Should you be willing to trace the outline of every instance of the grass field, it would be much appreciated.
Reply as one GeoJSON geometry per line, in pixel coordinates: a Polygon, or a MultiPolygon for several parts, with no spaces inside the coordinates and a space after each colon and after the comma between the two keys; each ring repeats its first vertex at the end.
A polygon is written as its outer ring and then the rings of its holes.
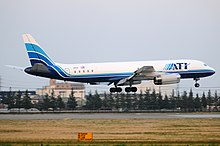
{"type": "Polygon", "coordinates": [[[171,145],[169,144],[178,145],[187,145],[185,144],[196,145],[200,144],[203,145],[220,145],[220,118],[214,118],[212,119],[89,119],[81,119],[45,120],[0,120],[0,145],[24,145],[28,144],[33,145],[37,145],[42,143],[46,144],[48,143],[51,145],[64,145],[68,144],[87,145],[145,145],[146,142],[150,145],[164,145],[162,144],[171,145]],[[93,141],[88,143],[78,143],[77,138],[77,132],[93,132],[93,141]]]}

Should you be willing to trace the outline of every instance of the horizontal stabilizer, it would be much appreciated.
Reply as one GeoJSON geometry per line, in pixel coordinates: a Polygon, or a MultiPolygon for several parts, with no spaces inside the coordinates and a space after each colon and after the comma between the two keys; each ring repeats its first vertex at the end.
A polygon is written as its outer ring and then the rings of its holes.
{"type": "Polygon", "coordinates": [[[10,68],[15,69],[22,71],[24,71],[25,68],[23,67],[14,66],[10,65],[5,65],[5,66],[10,68]]]}

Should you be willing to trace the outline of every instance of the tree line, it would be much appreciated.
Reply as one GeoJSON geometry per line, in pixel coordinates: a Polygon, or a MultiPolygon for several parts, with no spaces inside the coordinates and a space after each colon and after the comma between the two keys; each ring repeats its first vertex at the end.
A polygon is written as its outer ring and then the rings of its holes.
{"type": "Polygon", "coordinates": [[[143,110],[141,111],[148,110],[156,110],[160,111],[165,110],[186,111],[184,112],[191,111],[218,111],[220,107],[220,98],[217,93],[216,91],[214,95],[213,96],[210,90],[208,91],[207,96],[204,91],[201,97],[198,93],[194,96],[192,89],[189,92],[185,91],[180,95],[179,91],[175,96],[174,90],[172,90],[172,94],[168,96],[169,95],[162,95],[160,91],[157,94],[155,90],[151,91],[147,90],[143,92],[142,91],[138,94],[134,93],[130,94],[130,93],[111,94],[104,93],[104,94],[101,100],[100,95],[96,91],[94,95],[93,96],[90,92],[89,95],[86,95],[86,99],[87,99],[85,107],[87,109],[93,110],[102,109],[111,110],[113,109],[125,111],[131,111],[136,110],[138,111],[143,110]]]}
{"type": "Polygon", "coordinates": [[[42,97],[42,100],[34,104],[31,101],[31,99],[27,90],[23,96],[20,91],[14,94],[10,91],[7,96],[2,99],[1,103],[8,105],[8,109],[18,108],[19,109],[23,108],[27,110],[31,108],[36,108],[41,111],[45,111],[52,110],[54,111],[82,109],[85,110],[107,110],[130,111],[147,111],[151,110],[154,111],[156,110],[161,111],[165,110],[184,111],[218,111],[220,106],[220,98],[216,91],[213,95],[210,90],[206,95],[204,91],[201,97],[198,93],[194,95],[192,88],[189,92],[185,91],[181,94],[178,92],[176,95],[173,89],[171,95],[162,95],[161,92],[156,92],[155,90],[151,91],[147,90],[143,92],[137,93],[139,94],[133,93],[118,93],[114,94],[108,93],[100,94],[96,91],[94,94],[90,93],[85,96],[86,100],[85,105],[79,107],[75,98],[73,88],[70,94],[66,103],[63,100],[60,96],[55,97],[53,90],[51,95],[46,95],[42,97]]]}
{"type": "Polygon", "coordinates": [[[35,108],[41,111],[46,111],[51,110],[55,111],[56,110],[60,110],[60,111],[64,109],[70,110],[74,110],[76,108],[77,104],[77,102],[74,96],[74,92],[72,88],[71,94],[69,96],[67,103],[64,103],[63,99],[59,96],[55,97],[54,95],[54,91],[53,90],[50,96],[47,94],[41,98],[44,100],[39,100],[38,102],[34,103],[30,102],[33,100],[29,97],[28,90],[26,90],[24,95],[22,96],[21,92],[19,90],[17,93],[9,92],[7,96],[2,99],[1,103],[6,104],[8,109],[10,110],[16,108],[20,111],[21,108],[23,108],[27,110],[33,108],[35,108]]]}

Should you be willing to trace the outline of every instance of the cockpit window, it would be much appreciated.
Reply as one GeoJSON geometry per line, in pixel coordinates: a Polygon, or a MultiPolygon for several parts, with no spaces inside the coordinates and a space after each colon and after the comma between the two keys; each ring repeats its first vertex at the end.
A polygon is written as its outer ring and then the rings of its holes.
{"type": "Polygon", "coordinates": [[[204,66],[207,66],[207,64],[204,64],[204,66]]]}

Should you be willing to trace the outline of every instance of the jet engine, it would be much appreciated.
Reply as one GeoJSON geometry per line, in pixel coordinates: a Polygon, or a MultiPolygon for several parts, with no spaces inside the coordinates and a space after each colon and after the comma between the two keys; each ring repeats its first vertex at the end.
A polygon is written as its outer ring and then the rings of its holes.
{"type": "Polygon", "coordinates": [[[180,78],[181,78],[180,74],[174,73],[170,74],[166,74],[157,76],[154,78],[154,84],[157,85],[161,85],[172,84],[179,83],[180,82],[180,78]]]}

